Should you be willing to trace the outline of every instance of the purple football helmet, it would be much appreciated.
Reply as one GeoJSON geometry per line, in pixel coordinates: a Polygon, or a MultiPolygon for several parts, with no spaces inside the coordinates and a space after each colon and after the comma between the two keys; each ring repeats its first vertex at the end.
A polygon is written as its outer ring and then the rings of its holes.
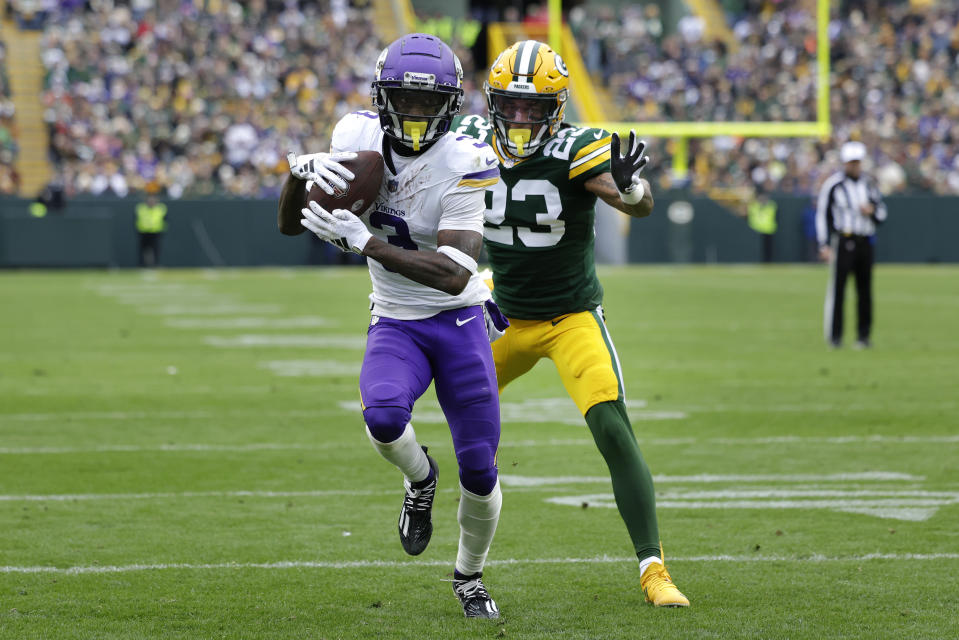
{"type": "Polygon", "coordinates": [[[424,149],[449,131],[453,116],[458,112],[463,100],[463,71],[459,60],[450,48],[437,37],[426,34],[415,33],[401,37],[383,50],[378,59],[371,91],[374,106],[378,111],[382,128],[386,135],[415,151],[424,149]]]}

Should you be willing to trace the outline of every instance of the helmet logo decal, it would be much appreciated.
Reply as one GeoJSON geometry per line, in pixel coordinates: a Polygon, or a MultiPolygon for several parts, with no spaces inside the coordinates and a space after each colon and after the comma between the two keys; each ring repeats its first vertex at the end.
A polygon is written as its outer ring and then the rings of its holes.
{"type": "Polygon", "coordinates": [[[554,60],[555,66],[558,72],[565,77],[569,77],[569,73],[564,61],[560,55],[556,52],[554,60]]]}
{"type": "Polygon", "coordinates": [[[458,57],[454,54],[453,58],[457,80],[456,87],[461,87],[464,75],[463,69],[460,61],[458,57]]]}
{"type": "Polygon", "coordinates": [[[505,90],[511,91],[533,93],[537,93],[535,85],[531,82],[510,82],[510,83],[505,90]]]}
{"type": "Polygon", "coordinates": [[[375,76],[376,80],[380,80],[381,76],[389,49],[387,48],[382,51],[377,60],[375,66],[375,76]]]}
{"type": "Polygon", "coordinates": [[[414,72],[408,71],[404,72],[403,87],[432,88],[436,85],[436,78],[435,74],[414,72]]]}

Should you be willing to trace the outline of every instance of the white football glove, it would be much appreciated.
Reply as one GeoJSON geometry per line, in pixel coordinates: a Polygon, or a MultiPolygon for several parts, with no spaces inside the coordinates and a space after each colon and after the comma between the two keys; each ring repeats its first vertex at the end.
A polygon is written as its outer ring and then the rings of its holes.
{"type": "Polygon", "coordinates": [[[372,235],[360,219],[345,209],[337,209],[329,213],[315,202],[310,202],[308,207],[301,210],[304,217],[300,222],[305,227],[314,233],[321,239],[330,243],[342,250],[361,254],[372,235]]]}
{"type": "Polygon", "coordinates": [[[297,157],[294,152],[288,152],[287,157],[290,167],[290,172],[294,177],[306,180],[311,180],[330,196],[334,193],[334,187],[346,192],[348,186],[346,181],[355,179],[355,175],[348,169],[340,164],[341,161],[355,159],[358,154],[351,152],[346,152],[333,154],[325,153],[319,153],[309,154],[297,157]]]}

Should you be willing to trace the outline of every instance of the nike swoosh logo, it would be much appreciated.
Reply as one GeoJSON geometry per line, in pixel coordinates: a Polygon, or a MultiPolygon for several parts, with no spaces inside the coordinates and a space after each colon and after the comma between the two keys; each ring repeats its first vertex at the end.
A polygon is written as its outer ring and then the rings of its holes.
{"type": "Polygon", "coordinates": [[[477,316],[474,315],[464,320],[457,318],[456,321],[457,326],[462,326],[469,322],[477,317],[477,316]]]}
{"type": "Polygon", "coordinates": [[[491,160],[489,160],[486,162],[487,166],[491,166],[497,162],[496,158],[491,160]]]}
{"type": "Polygon", "coordinates": [[[602,131],[598,131],[594,133],[594,137],[598,140],[602,138],[603,134],[603,132],[602,131]]]}
{"type": "Polygon", "coordinates": [[[552,326],[555,326],[561,322],[569,317],[569,315],[567,315],[559,318],[555,320],[551,321],[552,326]]]}

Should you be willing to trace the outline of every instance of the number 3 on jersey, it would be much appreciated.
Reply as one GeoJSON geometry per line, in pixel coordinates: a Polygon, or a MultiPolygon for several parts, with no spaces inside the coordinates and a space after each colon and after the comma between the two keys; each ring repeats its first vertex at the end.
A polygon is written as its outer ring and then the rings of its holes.
{"type": "Polygon", "coordinates": [[[559,192],[555,185],[546,180],[519,180],[510,188],[502,180],[487,190],[487,208],[485,218],[485,239],[490,242],[506,245],[520,244],[527,247],[541,248],[554,246],[559,243],[565,232],[565,222],[558,218],[563,210],[559,192]]]}

